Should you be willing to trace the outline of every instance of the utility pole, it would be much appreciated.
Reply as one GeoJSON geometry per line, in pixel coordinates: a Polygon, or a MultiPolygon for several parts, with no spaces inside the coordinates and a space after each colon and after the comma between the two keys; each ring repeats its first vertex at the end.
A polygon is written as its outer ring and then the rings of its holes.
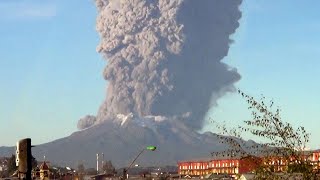
{"type": "Polygon", "coordinates": [[[97,162],[96,166],[97,172],[98,175],[99,171],[99,154],[98,153],[96,154],[97,162]]]}
{"type": "Polygon", "coordinates": [[[27,139],[23,139],[17,142],[16,149],[16,166],[18,166],[18,178],[21,179],[31,180],[32,163],[31,140],[30,138],[25,138],[27,139]]]}
{"type": "Polygon", "coordinates": [[[104,153],[102,153],[102,165],[101,166],[103,172],[104,170],[104,153]]]}
{"type": "Polygon", "coordinates": [[[127,174],[129,169],[130,169],[139,156],[146,150],[155,151],[157,147],[155,146],[148,146],[144,148],[139,152],[139,153],[134,159],[128,167],[129,168],[124,168],[123,171],[123,179],[128,179],[128,174],[127,174]]]}

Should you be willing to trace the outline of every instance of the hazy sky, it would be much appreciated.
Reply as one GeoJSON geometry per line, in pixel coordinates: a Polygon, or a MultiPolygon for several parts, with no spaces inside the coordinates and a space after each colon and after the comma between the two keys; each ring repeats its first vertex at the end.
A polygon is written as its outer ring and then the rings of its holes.
{"type": "MultiPolygon", "coordinates": [[[[96,10],[92,0],[0,0],[0,146],[4,145],[13,146],[17,140],[31,136],[33,144],[43,143],[69,135],[76,130],[76,123],[83,115],[96,113],[105,96],[106,84],[102,77],[102,71],[105,63],[95,49],[99,39],[95,29],[96,10]]],[[[318,7],[320,7],[320,1],[315,0],[311,1],[284,0],[280,1],[262,0],[245,0],[241,8],[243,12],[240,27],[233,37],[235,41],[230,50],[229,55],[224,61],[238,69],[243,78],[235,85],[244,91],[258,98],[263,94],[281,107],[284,119],[297,126],[302,125],[312,134],[310,146],[314,148],[320,148],[320,130],[320,96],[316,93],[320,91],[320,60],[320,25],[318,7]]],[[[212,109],[209,114],[216,120],[231,122],[236,125],[250,117],[243,99],[235,93],[226,95],[218,101],[219,106],[212,109]]],[[[205,130],[213,128],[209,122],[205,130]]]]}

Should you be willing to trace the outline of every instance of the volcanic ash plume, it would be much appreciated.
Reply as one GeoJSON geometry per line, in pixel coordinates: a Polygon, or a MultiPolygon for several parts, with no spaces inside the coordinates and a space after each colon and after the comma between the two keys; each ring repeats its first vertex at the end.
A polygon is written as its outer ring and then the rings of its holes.
{"type": "MultiPolygon", "coordinates": [[[[242,15],[239,9],[242,0],[95,0],[98,8],[97,29],[102,39],[97,49],[105,58],[108,62],[104,72],[104,77],[109,83],[106,99],[99,109],[95,123],[97,124],[114,119],[120,114],[128,114],[132,113],[140,117],[151,116],[157,116],[166,117],[172,121],[177,120],[182,122],[191,129],[198,130],[202,128],[204,117],[209,108],[216,101],[210,97],[219,97],[227,91],[234,89],[233,84],[240,79],[240,75],[221,61],[228,53],[230,42],[230,35],[234,33],[239,25],[238,21],[242,15]]],[[[88,123],[92,122],[89,117],[88,123]]]]}
{"type": "Polygon", "coordinates": [[[80,129],[85,129],[92,126],[95,122],[96,121],[96,117],[91,115],[86,115],[86,116],[82,118],[78,121],[77,128],[80,129]]]}

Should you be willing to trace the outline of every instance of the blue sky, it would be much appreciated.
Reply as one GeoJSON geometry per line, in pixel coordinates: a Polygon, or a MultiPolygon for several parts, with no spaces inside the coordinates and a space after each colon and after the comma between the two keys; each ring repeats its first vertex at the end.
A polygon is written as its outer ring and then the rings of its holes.
{"type": "MultiPolygon", "coordinates": [[[[105,97],[106,83],[102,77],[102,71],[105,64],[101,57],[95,50],[99,38],[95,30],[96,9],[92,0],[0,0],[0,7],[0,123],[0,145],[14,145],[20,138],[31,137],[34,144],[43,143],[66,136],[75,131],[78,119],[87,114],[96,114],[99,106],[105,97]]],[[[229,54],[224,61],[232,66],[237,68],[243,78],[235,85],[244,91],[258,98],[263,94],[267,97],[274,100],[282,109],[284,120],[289,121],[296,126],[303,125],[312,134],[310,148],[320,148],[319,132],[320,102],[320,84],[318,78],[320,74],[320,35],[320,14],[317,9],[320,5],[320,1],[315,0],[306,2],[294,0],[273,1],[267,0],[245,0],[242,6],[243,14],[240,27],[232,38],[236,41],[231,47],[229,54]]],[[[211,109],[208,115],[219,121],[226,121],[236,125],[250,117],[244,101],[235,93],[229,93],[218,101],[219,106],[211,109]]],[[[213,129],[209,122],[205,130],[213,129]]]]}

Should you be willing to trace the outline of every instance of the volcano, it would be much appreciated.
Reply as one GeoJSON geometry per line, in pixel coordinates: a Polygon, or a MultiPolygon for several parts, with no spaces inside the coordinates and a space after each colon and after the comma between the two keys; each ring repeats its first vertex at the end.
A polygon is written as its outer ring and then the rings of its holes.
{"type": "MultiPolygon", "coordinates": [[[[209,158],[212,151],[217,151],[227,149],[226,145],[219,143],[219,138],[217,134],[209,132],[201,134],[191,130],[178,121],[170,121],[155,117],[148,117],[144,119],[138,119],[129,115],[130,116],[123,116],[117,120],[112,122],[108,122],[91,127],[87,129],[75,132],[69,136],[47,143],[34,146],[32,152],[36,159],[42,161],[45,154],[47,160],[56,165],[76,167],[79,163],[83,163],[87,167],[95,167],[96,161],[96,154],[104,153],[105,160],[111,160],[116,167],[124,167],[128,166],[139,152],[148,145],[152,145],[157,147],[156,151],[146,151],[137,159],[136,163],[142,166],[153,166],[176,165],[177,161],[189,159],[202,158],[209,158]]],[[[14,147],[0,147],[0,156],[10,156],[15,153],[14,147]]]]}
{"type": "MultiPolygon", "coordinates": [[[[67,137],[33,147],[33,154],[40,161],[44,154],[47,159],[56,164],[74,167],[81,163],[93,167],[96,162],[96,153],[104,153],[106,159],[110,160],[119,167],[127,166],[142,149],[149,145],[157,146],[157,150],[153,152],[146,151],[137,163],[143,166],[151,166],[174,165],[180,160],[210,157],[210,152],[227,149],[226,144],[220,144],[218,135],[211,132],[199,133],[203,127],[205,118],[210,108],[217,105],[216,100],[227,92],[235,91],[234,85],[241,77],[236,68],[229,67],[223,60],[228,54],[230,45],[233,41],[230,37],[240,25],[241,12],[239,8],[242,0],[113,0],[95,0],[98,12],[97,17],[96,29],[100,37],[100,41],[97,47],[97,52],[101,54],[108,63],[104,69],[103,76],[108,83],[106,97],[95,116],[88,115],[78,121],[79,130],[67,137]]],[[[14,152],[14,148],[0,148],[0,155],[7,156],[14,152]]]]}

